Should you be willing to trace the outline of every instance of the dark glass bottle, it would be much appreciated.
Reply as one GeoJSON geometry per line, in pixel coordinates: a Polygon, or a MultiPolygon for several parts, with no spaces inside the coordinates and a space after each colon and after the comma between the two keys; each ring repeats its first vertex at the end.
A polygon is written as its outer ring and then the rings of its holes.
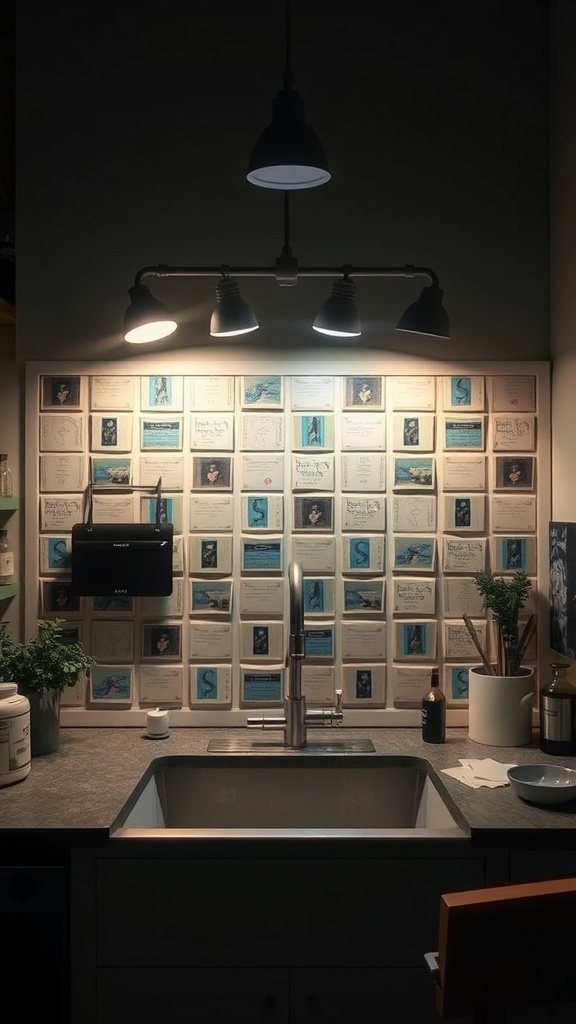
{"type": "Polygon", "coordinates": [[[567,680],[568,663],[551,663],[553,672],[552,679],[541,689],[539,697],[540,725],[540,749],[545,753],[557,756],[569,756],[576,755],[576,687],[567,680]]]}
{"type": "Polygon", "coordinates": [[[431,688],[422,699],[422,738],[424,742],[435,743],[444,743],[446,736],[446,698],[439,685],[439,668],[435,666],[431,673],[431,688]]]}

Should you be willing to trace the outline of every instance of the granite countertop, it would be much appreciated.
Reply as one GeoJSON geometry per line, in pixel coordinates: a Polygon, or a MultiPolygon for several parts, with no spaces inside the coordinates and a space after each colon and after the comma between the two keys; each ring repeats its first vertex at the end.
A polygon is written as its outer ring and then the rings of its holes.
{"type": "MultiPolygon", "coordinates": [[[[210,740],[246,736],[246,729],[172,728],[166,740],[149,740],[140,728],[78,728],[62,727],[59,752],[33,759],[30,775],[22,781],[0,788],[0,824],[2,840],[89,843],[107,842],[114,821],[132,791],[153,759],[165,756],[206,754],[210,740]]],[[[531,746],[509,748],[481,746],[468,740],[466,728],[449,728],[445,745],[425,744],[417,728],[386,728],[378,729],[338,729],[338,739],[371,738],[378,754],[418,757],[428,761],[432,775],[460,825],[474,843],[507,846],[526,841],[533,845],[576,849],[576,801],[550,808],[532,806],[518,798],[509,787],[473,790],[440,772],[441,768],[457,766],[459,757],[491,758],[506,763],[557,763],[576,768],[575,758],[552,758],[539,751],[536,733],[531,746]]],[[[326,730],[310,730],[308,740],[329,738],[326,730]]],[[[275,754],[286,755],[282,747],[275,754]]]]}

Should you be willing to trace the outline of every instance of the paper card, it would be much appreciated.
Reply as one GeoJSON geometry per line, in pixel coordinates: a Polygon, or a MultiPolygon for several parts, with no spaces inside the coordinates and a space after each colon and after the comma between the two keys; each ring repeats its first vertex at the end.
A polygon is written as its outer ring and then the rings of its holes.
{"type": "Polygon", "coordinates": [[[235,404],[235,377],[230,375],[207,375],[190,377],[190,408],[194,411],[233,411],[235,404]]]}
{"type": "Polygon", "coordinates": [[[492,496],[492,529],[494,533],[527,533],[536,531],[536,499],[534,495],[528,496],[516,495],[514,496],[492,496]]]}
{"type": "Polygon", "coordinates": [[[233,581],[216,579],[193,580],[190,583],[190,615],[207,615],[218,616],[231,614],[233,581]]]}
{"type": "Polygon", "coordinates": [[[479,495],[458,493],[444,496],[444,531],[463,533],[470,532],[483,532],[485,528],[485,521],[486,499],[484,495],[479,495]]]}
{"type": "Polygon", "coordinates": [[[97,661],[105,663],[134,662],[134,623],[130,621],[117,621],[109,619],[91,622],[91,641],[90,652],[97,661]]]}
{"type": "Polygon", "coordinates": [[[333,660],[335,651],[335,627],[333,623],[332,624],[312,625],[305,624],[304,632],[306,659],[326,659],[333,660]]]}
{"type": "Polygon", "coordinates": [[[284,382],[282,376],[272,375],[249,375],[241,377],[239,382],[240,392],[240,402],[243,409],[261,408],[282,409],[284,402],[284,382]]]}
{"type": "Polygon", "coordinates": [[[243,491],[282,491],[284,486],[284,455],[254,455],[242,455],[240,465],[240,486],[243,491]]]}
{"type": "MultiPolygon", "coordinates": [[[[173,523],[175,533],[182,533],[182,504],[183,500],[182,495],[163,495],[160,499],[160,522],[173,523]]],[[[157,497],[146,497],[142,496],[140,500],[140,521],[146,523],[156,523],[157,505],[158,501],[157,497]]]]}
{"type": "Polygon", "coordinates": [[[153,623],[145,623],[142,627],[142,639],[141,656],[143,660],[175,660],[180,661],[182,657],[182,623],[171,623],[155,622],[153,623]]]}
{"type": "MultiPolygon", "coordinates": [[[[475,662],[479,663],[479,654],[464,622],[460,620],[447,620],[443,621],[444,641],[444,653],[446,658],[475,662]]],[[[487,620],[476,620],[471,620],[483,650],[487,651],[487,620]]]]}
{"type": "Polygon", "coordinates": [[[301,680],[302,694],[306,700],[307,707],[335,707],[335,667],[328,665],[307,665],[303,662],[301,680]]]}
{"type": "Polygon", "coordinates": [[[348,621],[344,620],[341,625],[342,658],[348,661],[353,660],[357,661],[364,660],[383,660],[386,655],[386,624],[382,621],[348,621]]]}
{"type": "Polygon", "coordinates": [[[216,456],[192,456],[192,490],[209,490],[232,491],[232,457],[220,455],[216,456]]]}
{"type": "Polygon", "coordinates": [[[190,522],[189,527],[191,532],[209,534],[213,531],[232,532],[234,523],[233,498],[231,494],[193,494],[190,500],[190,522]]]}
{"type": "Polygon", "coordinates": [[[383,573],[385,564],[385,541],[384,536],[368,535],[364,534],[349,536],[342,538],[342,568],[345,573],[383,573]]]}
{"type": "Polygon", "coordinates": [[[486,455],[445,455],[442,461],[443,473],[442,488],[447,491],[484,491],[486,487],[486,455]]]}
{"type": "Polygon", "coordinates": [[[460,704],[468,701],[469,693],[469,673],[470,669],[479,663],[476,651],[476,659],[469,663],[445,664],[444,667],[443,689],[448,701],[460,704]]]}
{"type": "Polygon", "coordinates": [[[533,490],[535,481],[535,458],[531,456],[494,456],[494,489],[499,490],[517,491],[522,490],[533,490]]]}
{"type": "Polygon", "coordinates": [[[311,537],[292,535],[291,541],[292,557],[301,564],[303,573],[335,573],[336,553],[335,538],[320,535],[311,537]]]}
{"type": "Polygon", "coordinates": [[[92,615],[97,616],[101,615],[110,618],[122,618],[124,617],[133,618],[135,613],[136,598],[128,595],[95,595],[91,597],[91,605],[92,615]]]}
{"type": "Polygon", "coordinates": [[[132,482],[132,458],[128,456],[92,456],[90,460],[91,467],[90,472],[91,483],[96,487],[115,487],[130,486],[132,482]]]}
{"type": "Polygon", "coordinates": [[[372,413],[366,412],[343,412],[341,418],[341,447],[343,451],[367,450],[386,451],[386,422],[384,413],[376,412],[372,413]]]}
{"type": "Polygon", "coordinates": [[[505,574],[523,570],[530,574],[535,574],[537,554],[536,547],[536,537],[517,536],[507,537],[500,536],[491,539],[491,561],[493,571],[505,574]]]}
{"type": "Polygon", "coordinates": [[[183,548],[183,536],[173,536],[173,550],[172,567],[174,573],[181,573],[184,571],[183,548]]]}
{"type": "Polygon", "coordinates": [[[473,578],[458,577],[450,578],[446,577],[444,581],[444,614],[449,617],[459,617],[466,614],[472,618],[476,616],[482,616],[484,612],[484,602],[473,578]]]}
{"type": "Polygon", "coordinates": [[[481,538],[469,539],[458,537],[444,536],[443,541],[443,560],[442,567],[445,572],[461,572],[469,574],[485,570],[486,562],[487,538],[481,538]]]}
{"type": "Polygon", "coordinates": [[[282,495],[272,494],[251,494],[242,496],[241,501],[242,520],[241,525],[243,531],[272,532],[282,532],[284,524],[284,499],[282,495]]]}
{"type": "Polygon", "coordinates": [[[432,661],[436,660],[437,640],[436,632],[437,628],[436,622],[421,620],[408,622],[404,621],[394,623],[395,646],[395,659],[400,660],[425,660],[432,661]]]}
{"type": "Polygon", "coordinates": [[[395,450],[405,450],[410,452],[427,451],[434,451],[435,418],[433,414],[421,413],[405,414],[394,414],[393,421],[393,446],[395,450]]]}
{"type": "Polygon", "coordinates": [[[241,666],[240,673],[240,704],[244,707],[252,707],[261,705],[268,706],[282,706],[284,693],[284,669],[280,666],[275,668],[259,669],[253,667],[241,666]]]}
{"type": "Polygon", "coordinates": [[[343,670],[343,707],[384,707],[386,695],[385,688],[385,666],[380,664],[346,665],[343,670]]]}
{"type": "Polygon", "coordinates": [[[228,536],[210,536],[192,536],[188,537],[190,572],[196,574],[211,574],[228,575],[232,573],[232,538],[228,536]]]}
{"type": "Polygon", "coordinates": [[[230,665],[192,665],[189,671],[189,698],[191,707],[200,708],[204,710],[209,710],[213,707],[230,707],[232,702],[232,669],[230,665]]]}
{"type": "Polygon", "coordinates": [[[285,447],[285,422],[283,414],[250,412],[240,414],[240,449],[248,451],[283,451],[285,447]]]}
{"type": "Polygon", "coordinates": [[[59,536],[43,536],[39,538],[39,554],[40,572],[45,574],[56,575],[71,572],[71,536],[59,536]]]}
{"type": "Polygon", "coordinates": [[[443,447],[447,450],[454,450],[483,451],[485,447],[485,429],[486,417],[482,415],[457,416],[445,417],[443,423],[443,447]]]}
{"type": "Polygon", "coordinates": [[[394,471],[394,489],[433,489],[435,484],[435,457],[395,457],[393,461],[394,471]]]}
{"type": "Polygon", "coordinates": [[[409,579],[393,578],[393,613],[417,615],[434,615],[436,610],[436,581],[432,579],[409,579]]]}
{"type": "Polygon", "coordinates": [[[382,376],[344,376],[342,380],[342,408],[347,409],[361,408],[383,410],[385,406],[384,380],[382,376]]]}
{"type": "Polygon", "coordinates": [[[181,706],[183,702],[183,665],[165,665],[147,664],[139,666],[139,692],[140,704],[159,706],[172,705],[181,706]]]}
{"type": "Polygon", "coordinates": [[[292,490],[319,490],[334,491],[334,456],[330,454],[324,455],[307,455],[293,454],[292,459],[292,490]]]}
{"type": "Polygon", "coordinates": [[[403,410],[434,411],[436,404],[436,378],[432,376],[393,376],[388,379],[392,398],[391,405],[394,410],[403,410]]]}
{"type": "Polygon", "coordinates": [[[334,409],[334,378],[330,376],[297,376],[291,378],[291,402],[293,410],[329,411],[334,409]]]}
{"type": "Polygon", "coordinates": [[[89,680],[89,703],[122,704],[131,704],[133,700],[133,667],[119,664],[92,665],[89,680]]]}
{"type": "Polygon", "coordinates": [[[281,537],[258,540],[253,537],[241,537],[241,566],[243,571],[264,572],[281,572],[283,564],[283,542],[281,537]]]}
{"type": "Polygon", "coordinates": [[[190,645],[189,658],[194,661],[204,660],[211,661],[230,661],[232,657],[232,624],[228,622],[217,622],[205,620],[191,621],[190,628],[190,645]]]}
{"type": "Polygon", "coordinates": [[[63,454],[40,455],[40,490],[45,491],[61,492],[66,491],[82,491],[87,486],[88,478],[86,460],[84,455],[63,454]]]}
{"type": "Polygon", "coordinates": [[[532,375],[519,375],[504,376],[492,376],[492,407],[495,412],[528,412],[536,409],[536,378],[532,375]]]}
{"type": "Polygon", "coordinates": [[[384,610],[384,601],[385,583],[384,579],[348,580],[344,579],[342,583],[343,589],[343,610],[345,614],[367,615],[382,614],[384,610]]]}
{"type": "Polygon", "coordinates": [[[141,609],[143,615],[155,618],[160,617],[177,617],[183,615],[184,597],[184,582],[182,578],[173,578],[173,589],[171,595],[163,596],[143,596],[141,609]]]}
{"type": "Polygon", "coordinates": [[[483,376],[456,375],[443,377],[443,408],[447,411],[459,410],[464,412],[485,411],[485,381],[483,376]]]}
{"type": "Polygon", "coordinates": [[[406,536],[394,535],[394,560],[393,569],[405,572],[411,572],[434,571],[436,560],[436,538],[415,535],[406,536]]]}
{"type": "Polygon", "coordinates": [[[190,416],[190,450],[217,451],[234,451],[234,415],[225,413],[195,413],[190,416]]]}
{"type": "Polygon", "coordinates": [[[359,452],[352,454],[341,454],[341,490],[346,491],[362,491],[383,492],[386,488],[385,454],[359,452]]]}
{"type": "Polygon", "coordinates": [[[162,490],[182,490],[184,481],[184,457],[180,455],[160,455],[142,454],[140,458],[139,469],[140,475],[139,482],[141,486],[155,487],[159,479],[162,479],[162,490]]]}
{"type": "Polygon", "coordinates": [[[169,410],[178,412],[183,410],[183,380],[182,376],[159,375],[141,376],[141,411],[147,411],[160,412],[169,410]]]}
{"type": "Polygon", "coordinates": [[[393,498],[393,531],[407,533],[432,532],[436,530],[437,514],[437,497],[432,495],[402,494],[395,494],[393,498]]]}
{"type": "Polygon", "coordinates": [[[394,706],[398,708],[405,707],[419,707],[423,696],[430,688],[430,677],[431,671],[430,667],[414,665],[407,666],[399,665],[394,665],[392,670],[393,680],[394,706]]]}
{"type": "Polygon", "coordinates": [[[239,586],[239,612],[241,616],[257,616],[261,617],[284,616],[284,607],[285,583],[282,579],[257,578],[240,579],[239,586]]]}
{"type": "Polygon", "coordinates": [[[133,443],[133,417],[130,415],[115,413],[104,415],[90,414],[90,446],[92,451],[113,452],[131,452],[133,443]]]}
{"type": "Polygon", "coordinates": [[[47,618],[57,617],[66,618],[80,618],[82,606],[80,596],[72,593],[70,582],[62,579],[56,580],[40,580],[42,615],[47,618]]]}
{"type": "Polygon", "coordinates": [[[331,532],[333,528],[333,516],[334,498],[323,495],[310,495],[306,497],[294,497],[294,514],[293,518],[295,530],[311,530],[317,532],[326,531],[331,532]]]}
{"type": "Polygon", "coordinates": [[[40,376],[40,409],[45,410],[82,410],[84,401],[84,378],[80,376],[65,376],[40,376]]]}
{"type": "Polygon", "coordinates": [[[183,444],[183,417],[181,416],[151,418],[151,416],[141,417],[140,424],[140,446],[142,450],[182,450],[183,444]]]}
{"type": "Polygon", "coordinates": [[[317,616],[334,615],[335,607],[334,580],[330,578],[321,578],[313,576],[305,576],[303,579],[303,594],[304,614],[307,618],[313,616],[317,616]]]}
{"type": "Polygon", "coordinates": [[[360,495],[344,495],[341,500],[341,530],[346,531],[367,530],[373,532],[385,530],[385,498],[377,495],[360,495]]]}
{"type": "Polygon", "coordinates": [[[90,377],[90,407],[93,412],[103,411],[114,412],[132,412],[134,408],[134,377],[125,375],[115,375],[105,376],[97,375],[90,377]]]}
{"type": "Polygon", "coordinates": [[[40,530],[46,532],[71,532],[73,525],[83,522],[83,496],[79,494],[69,494],[56,497],[40,496],[40,530]]]}
{"type": "Polygon", "coordinates": [[[283,635],[284,629],[282,622],[260,622],[256,623],[241,623],[240,630],[240,658],[246,662],[263,660],[277,662],[282,659],[284,651],[284,639],[283,635]]]}
{"type": "Polygon", "coordinates": [[[518,452],[533,451],[535,446],[536,417],[530,414],[502,414],[493,416],[492,425],[492,444],[494,451],[509,451],[518,452]]]}
{"type": "Polygon", "coordinates": [[[82,416],[60,413],[40,415],[40,451],[69,452],[80,452],[84,450],[85,442],[85,426],[82,416]]]}
{"type": "Polygon", "coordinates": [[[134,495],[130,494],[121,494],[107,495],[97,494],[93,496],[93,523],[131,523],[135,521],[134,495]]]}
{"type": "Polygon", "coordinates": [[[292,443],[294,449],[306,451],[314,450],[319,451],[324,450],[328,451],[334,449],[334,415],[330,413],[309,413],[292,415],[292,443]]]}

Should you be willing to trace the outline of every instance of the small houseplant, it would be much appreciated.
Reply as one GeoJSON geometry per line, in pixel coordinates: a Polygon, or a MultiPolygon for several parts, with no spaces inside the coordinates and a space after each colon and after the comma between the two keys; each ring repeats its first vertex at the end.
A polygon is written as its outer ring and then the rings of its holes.
{"type": "Polygon", "coordinates": [[[473,573],[476,585],[484,601],[485,608],[491,612],[495,622],[497,639],[496,676],[515,676],[519,675],[528,645],[534,634],[536,619],[534,615],[530,616],[520,634],[519,621],[520,612],[525,606],[533,586],[525,570],[518,570],[508,577],[499,576],[491,571],[484,571],[473,573]]]}
{"type": "Polygon", "coordinates": [[[17,682],[20,692],[26,695],[30,701],[31,723],[31,747],[33,756],[57,750],[59,745],[59,724],[60,696],[65,687],[75,685],[81,675],[87,673],[94,660],[85,652],[81,642],[68,642],[63,632],[64,619],[39,620],[37,635],[24,642],[15,641],[9,634],[6,623],[0,623],[0,680],[17,682]]]}

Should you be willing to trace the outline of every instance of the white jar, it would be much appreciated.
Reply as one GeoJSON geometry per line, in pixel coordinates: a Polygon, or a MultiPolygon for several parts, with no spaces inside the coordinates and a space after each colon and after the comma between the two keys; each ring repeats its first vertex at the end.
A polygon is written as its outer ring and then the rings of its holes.
{"type": "Polygon", "coordinates": [[[22,780],[29,774],[31,765],[30,726],[30,703],[24,695],[19,694],[17,684],[12,682],[0,682],[0,786],[5,786],[22,780]]]}

